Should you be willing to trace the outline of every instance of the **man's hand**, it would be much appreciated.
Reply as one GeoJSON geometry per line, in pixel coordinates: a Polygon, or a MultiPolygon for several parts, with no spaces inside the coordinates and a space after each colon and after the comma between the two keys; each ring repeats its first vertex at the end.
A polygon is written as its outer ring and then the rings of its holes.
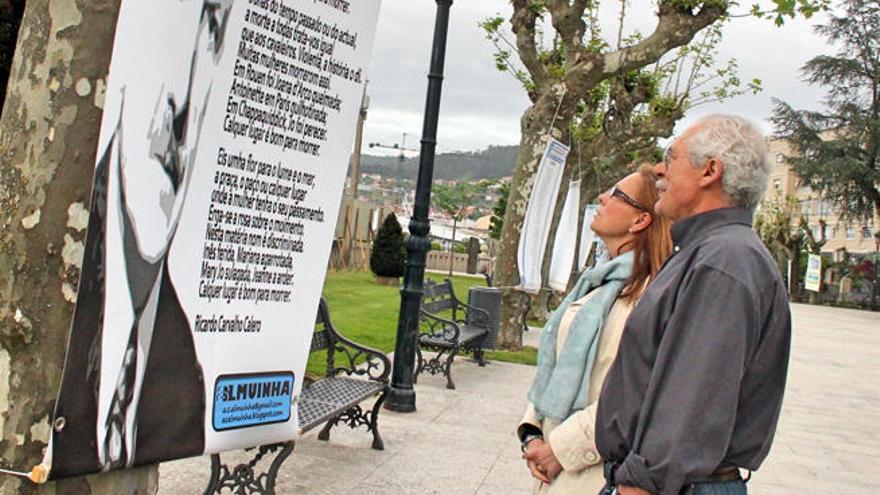
{"type": "Polygon", "coordinates": [[[541,439],[536,439],[529,443],[523,457],[528,462],[531,470],[531,462],[535,463],[537,471],[544,475],[542,481],[549,483],[553,481],[563,469],[548,443],[541,439]]]}
{"type": "Polygon", "coordinates": [[[651,495],[651,493],[647,491],[637,487],[627,486],[623,485],[619,485],[617,493],[620,495],[651,495]]]}

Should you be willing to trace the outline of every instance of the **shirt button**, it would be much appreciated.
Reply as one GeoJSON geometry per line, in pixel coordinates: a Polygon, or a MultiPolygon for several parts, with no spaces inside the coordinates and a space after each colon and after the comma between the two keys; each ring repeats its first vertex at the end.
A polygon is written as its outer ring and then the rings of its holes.
{"type": "Polygon", "coordinates": [[[586,454],[586,461],[591,464],[597,463],[599,460],[599,458],[598,454],[594,451],[588,451],[586,454]]]}
{"type": "Polygon", "coordinates": [[[678,245],[674,246],[674,252],[679,252],[680,250],[680,246],[676,246],[678,245]]]}

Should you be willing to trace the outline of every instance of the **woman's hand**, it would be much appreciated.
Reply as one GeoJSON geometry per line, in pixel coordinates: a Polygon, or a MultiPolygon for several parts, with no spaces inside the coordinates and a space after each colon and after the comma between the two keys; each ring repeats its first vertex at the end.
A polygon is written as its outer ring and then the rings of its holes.
{"type": "Polygon", "coordinates": [[[533,476],[545,483],[551,483],[563,468],[553,452],[549,444],[542,439],[535,439],[529,443],[523,456],[526,461],[533,476]]]}

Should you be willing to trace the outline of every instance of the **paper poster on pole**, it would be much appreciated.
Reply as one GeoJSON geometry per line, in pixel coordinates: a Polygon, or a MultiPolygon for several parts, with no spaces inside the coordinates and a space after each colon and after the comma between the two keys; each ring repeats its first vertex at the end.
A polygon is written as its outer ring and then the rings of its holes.
{"type": "Polygon", "coordinates": [[[822,266],[821,257],[820,255],[810,254],[808,258],[806,274],[805,275],[805,289],[816,292],[820,292],[822,266]]]}
{"type": "Polygon", "coordinates": [[[123,0],[118,18],[99,141],[82,272],[49,446],[44,462],[58,478],[289,440],[299,432],[295,404],[302,382],[368,67],[380,1],[208,0],[123,0]]]}
{"type": "Polygon", "coordinates": [[[519,242],[517,259],[520,278],[519,290],[533,293],[538,292],[542,286],[541,267],[560,185],[569,148],[563,144],[551,138],[548,141],[538,169],[529,199],[519,242]]]}
{"type": "Polygon", "coordinates": [[[566,290],[573,266],[578,230],[577,226],[580,197],[580,180],[570,182],[564,206],[554,240],[549,276],[548,285],[555,290],[562,292],[566,290]]]}
{"type": "Polygon", "coordinates": [[[585,268],[589,255],[591,249],[596,239],[596,237],[590,226],[597,209],[599,205],[589,204],[585,206],[583,222],[581,226],[577,271],[581,271],[585,268]]]}

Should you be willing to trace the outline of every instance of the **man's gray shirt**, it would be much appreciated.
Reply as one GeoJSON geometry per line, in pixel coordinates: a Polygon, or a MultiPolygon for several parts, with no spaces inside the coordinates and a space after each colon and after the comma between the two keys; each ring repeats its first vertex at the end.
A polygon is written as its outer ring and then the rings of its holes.
{"type": "Polygon", "coordinates": [[[769,451],[781,407],[789,358],[791,321],[786,289],[775,263],[751,226],[751,213],[739,208],[724,208],[676,221],[672,228],[673,253],[643,295],[626,323],[617,357],[607,375],[599,401],[596,425],[596,443],[603,458],[617,463],[616,482],[665,495],[677,495],[682,487],[713,472],[717,467],[730,465],[756,470],[769,451]]]}

